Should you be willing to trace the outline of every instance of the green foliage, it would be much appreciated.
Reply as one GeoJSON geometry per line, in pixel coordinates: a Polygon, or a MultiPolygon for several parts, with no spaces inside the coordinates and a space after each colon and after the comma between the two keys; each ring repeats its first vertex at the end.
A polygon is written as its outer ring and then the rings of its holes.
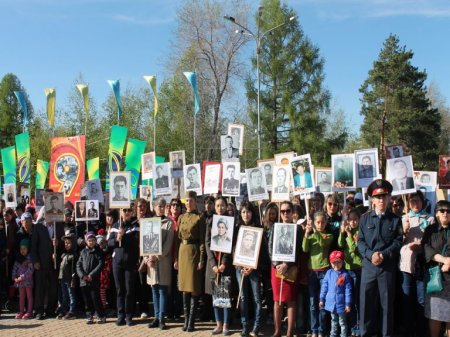
{"type": "Polygon", "coordinates": [[[363,95],[361,100],[362,106],[361,113],[364,117],[364,121],[361,127],[361,133],[365,142],[371,146],[378,147],[382,155],[384,144],[404,143],[414,157],[414,169],[436,169],[440,131],[440,116],[437,109],[432,108],[429,100],[426,96],[426,88],[424,84],[427,76],[425,71],[420,71],[410,63],[414,53],[399,45],[399,38],[391,34],[385,41],[378,58],[374,63],[368,77],[359,90],[363,95]]]}

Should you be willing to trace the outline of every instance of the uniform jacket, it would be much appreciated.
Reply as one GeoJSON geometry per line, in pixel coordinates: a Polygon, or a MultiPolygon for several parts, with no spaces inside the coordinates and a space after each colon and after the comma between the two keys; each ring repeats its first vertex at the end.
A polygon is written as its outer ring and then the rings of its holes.
{"type": "Polygon", "coordinates": [[[324,309],[328,311],[340,314],[345,312],[345,308],[346,306],[350,307],[352,302],[352,280],[348,273],[343,269],[336,271],[333,269],[329,269],[326,274],[322,283],[320,294],[320,301],[325,303],[324,309]]]}

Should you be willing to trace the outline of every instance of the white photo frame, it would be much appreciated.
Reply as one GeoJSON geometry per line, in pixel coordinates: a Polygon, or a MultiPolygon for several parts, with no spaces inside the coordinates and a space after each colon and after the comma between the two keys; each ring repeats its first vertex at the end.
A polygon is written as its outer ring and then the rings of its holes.
{"type": "Polygon", "coordinates": [[[280,201],[289,200],[290,198],[291,174],[289,165],[273,165],[272,168],[273,170],[272,175],[273,179],[272,192],[272,201],[280,201]]]}
{"type": "Polygon", "coordinates": [[[218,193],[219,189],[220,181],[221,168],[221,164],[217,163],[218,164],[206,164],[204,167],[205,170],[204,175],[204,180],[203,193],[206,194],[213,194],[218,193]]]}
{"type": "Polygon", "coordinates": [[[239,141],[239,136],[235,135],[222,135],[221,138],[221,161],[239,161],[240,156],[239,149],[240,148],[236,147],[239,141]]]}
{"type": "Polygon", "coordinates": [[[228,131],[227,133],[228,135],[237,136],[238,142],[236,145],[239,149],[239,154],[241,155],[243,154],[244,134],[244,125],[240,124],[233,124],[229,123],[228,126],[228,131]]]}
{"type": "Polygon", "coordinates": [[[141,155],[141,165],[142,179],[152,179],[153,177],[153,167],[155,164],[155,152],[148,152],[150,153],[145,153],[141,155]]]}
{"type": "Polygon", "coordinates": [[[154,217],[152,218],[143,218],[139,219],[139,223],[140,229],[139,233],[140,243],[140,255],[143,256],[158,255],[162,255],[162,240],[161,217],[154,217]]]}
{"type": "Polygon", "coordinates": [[[14,183],[5,183],[7,184],[3,184],[4,197],[5,201],[5,205],[6,207],[15,208],[17,205],[17,193],[16,184],[14,183]]]}
{"type": "Polygon", "coordinates": [[[101,183],[100,179],[95,179],[87,181],[86,186],[87,184],[87,199],[92,200],[97,200],[101,203],[104,203],[104,197],[101,185],[101,183]]]}
{"type": "Polygon", "coordinates": [[[268,194],[265,179],[265,175],[261,167],[257,167],[255,168],[245,169],[246,176],[247,186],[249,201],[266,200],[268,199],[268,194]]]}
{"type": "Polygon", "coordinates": [[[262,228],[253,227],[247,226],[240,226],[237,238],[234,257],[233,261],[233,265],[257,269],[260,250],[262,240],[263,230],[262,228]]]}
{"type": "Polygon", "coordinates": [[[131,192],[131,176],[129,171],[116,171],[114,172],[110,172],[110,181],[109,204],[109,208],[130,208],[131,192]]]}
{"type": "Polygon", "coordinates": [[[235,219],[234,217],[219,215],[214,214],[211,229],[211,239],[210,250],[212,251],[226,253],[230,254],[232,251],[232,244],[234,228],[234,223],[235,219]]]}
{"type": "Polygon", "coordinates": [[[407,194],[416,192],[416,185],[414,179],[414,172],[413,167],[412,156],[406,156],[386,160],[387,162],[386,179],[392,184],[393,188],[392,195],[396,195],[407,194]]]}
{"type": "Polygon", "coordinates": [[[279,153],[274,155],[274,160],[276,165],[289,165],[290,159],[294,157],[295,157],[295,153],[292,150],[291,152],[279,153]]]}
{"type": "Polygon", "coordinates": [[[240,181],[239,177],[240,173],[240,162],[222,162],[222,196],[232,196],[236,197],[240,195],[240,181]]]}
{"type": "Polygon", "coordinates": [[[278,223],[274,223],[274,234],[272,256],[272,261],[295,262],[296,252],[297,228],[297,224],[278,223]]]}
{"type": "Polygon", "coordinates": [[[350,154],[342,154],[332,155],[332,190],[337,192],[342,191],[351,191],[356,189],[355,183],[356,183],[355,177],[355,173],[354,166],[355,168],[354,159],[354,153],[350,154]]]}
{"type": "Polygon", "coordinates": [[[139,185],[139,197],[146,200],[146,201],[151,202],[152,200],[152,187],[149,185],[139,185]]]}
{"type": "Polygon", "coordinates": [[[100,201],[92,199],[94,200],[84,200],[76,201],[75,204],[75,220],[78,221],[94,221],[99,220],[99,202],[100,201]]]}
{"type": "Polygon", "coordinates": [[[316,188],[319,192],[324,194],[325,195],[332,193],[332,171],[331,167],[316,167],[314,168],[315,176],[316,188]]]}
{"type": "Polygon", "coordinates": [[[188,164],[190,165],[185,165],[183,171],[185,186],[185,192],[192,191],[196,191],[197,195],[201,195],[202,193],[201,169],[200,164],[188,164]]]}
{"type": "Polygon", "coordinates": [[[263,171],[265,175],[267,189],[268,191],[272,191],[273,181],[273,165],[275,165],[275,160],[273,159],[269,159],[267,160],[258,160],[257,162],[257,166],[263,168],[263,171]]]}
{"type": "Polygon", "coordinates": [[[373,180],[377,178],[379,171],[378,149],[374,148],[370,148],[372,149],[357,150],[354,152],[355,158],[356,187],[367,187],[373,180]]]}
{"type": "Polygon", "coordinates": [[[298,195],[306,193],[310,193],[315,191],[314,176],[314,172],[313,168],[310,154],[303,155],[290,158],[290,165],[292,176],[292,183],[293,191],[294,195],[298,195]]]}
{"type": "Polygon", "coordinates": [[[170,163],[166,162],[167,163],[158,163],[154,164],[153,173],[153,191],[156,196],[171,195],[172,191],[172,183],[171,174],[170,163]]]}
{"type": "Polygon", "coordinates": [[[45,195],[44,205],[45,207],[45,218],[46,222],[64,222],[64,199],[65,197],[64,192],[47,192],[45,195]]]}
{"type": "Polygon", "coordinates": [[[177,151],[173,151],[169,152],[169,159],[170,165],[172,172],[172,176],[175,177],[183,177],[183,169],[186,164],[185,159],[185,151],[183,150],[179,150],[177,151]]]}

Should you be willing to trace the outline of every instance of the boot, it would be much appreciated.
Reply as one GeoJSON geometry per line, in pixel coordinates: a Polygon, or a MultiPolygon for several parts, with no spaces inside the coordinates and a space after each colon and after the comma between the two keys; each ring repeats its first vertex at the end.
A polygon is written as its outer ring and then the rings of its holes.
{"type": "Polygon", "coordinates": [[[198,304],[198,296],[192,296],[190,304],[190,311],[187,330],[189,332],[193,332],[195,328],[195,317],[196,311],[198,304]]]}
{"type": "Polygon", "coordinates": [[[190,310],[191,294],[189,293],[183,293],[183,300],[184,318],[184,324],[182,329],[183,331],[187,331],[188,329],[190,314],[190,310]]]}

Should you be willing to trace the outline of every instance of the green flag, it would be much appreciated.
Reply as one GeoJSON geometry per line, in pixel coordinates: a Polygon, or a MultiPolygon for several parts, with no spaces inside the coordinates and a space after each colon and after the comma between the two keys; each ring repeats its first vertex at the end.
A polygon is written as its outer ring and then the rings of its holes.
{"type": "Polygon", "coordinates": [[[131,171],[131,183],[132,199],[136,199],[137,190],[138,188],[139,176],[141,164],[141,157],[145,150],[146,145],[145,141],[138,140],[130,138],[127,144],[125,162],[125,171],[131,171]]]}
{"type": "Polygon", "coordinates": [[[50,165],[50,163],[46,161],[41,160],[37,160],[36,175],[35,188],[38,189],[44,189],[46,180],[50,165]]]}

